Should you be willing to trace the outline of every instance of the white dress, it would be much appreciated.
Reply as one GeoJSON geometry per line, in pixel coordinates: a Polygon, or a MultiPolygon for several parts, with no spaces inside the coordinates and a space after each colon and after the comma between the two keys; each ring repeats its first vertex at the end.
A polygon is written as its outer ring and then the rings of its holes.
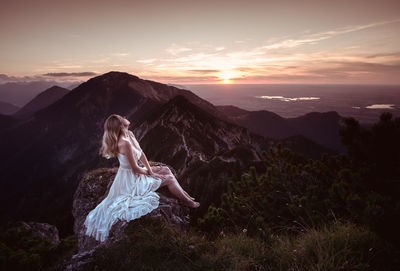
{"type": "MultiPolygon", "coordinates": [[[[159,196],[155,191],[161,186],[161,179],[142,174],[136,174],[133,172],[126,156],[118,152],[118,158],[120,165],[108,194],[100,204],[88,214],[84,223],[86,230],[85,234],[93,237],[103,243],[106,239],[112,226],[118,219],[128,221],[136,219],[151,212],[159,206],[159,196]]],[[[142,152],[140,145],[138,148],[134,147],[134,158],[137,162],[142,152]]]]}

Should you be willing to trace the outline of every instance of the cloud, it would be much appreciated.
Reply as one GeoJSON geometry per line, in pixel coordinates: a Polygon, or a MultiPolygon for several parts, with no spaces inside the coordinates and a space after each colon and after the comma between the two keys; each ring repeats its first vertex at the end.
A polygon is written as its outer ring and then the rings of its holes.
{"type": "Polygon", "coordinates": [[[156,59],[145,59],[141,60],[137,60],[137,62],[141,63],[145,63],[145,64],[154,62],[156,59]]]}
{"type": "Polygon", "coordinates": [[[130,55],[130,53],[113,53],[112,55],[121,57],[125,57],[130,55]]]}
{"type": "MultiPolygon", "coordinates": [[[[170,82],[189,83],[210,83],[218,81],[220,81],[219,77],[213,76],[163,76],[151,75],[151,80],[161,82],[165,82],[172,83],[170,82]]],[[[148,76],[141,76],[141,78],[145,78],[148,76]]]]}
{"type": "Polygon", "coordinates": [[[170,54],[175,55],[177,55],[182,52],[192,51],[192,49],[190,48],[181,46],[174,43],[172,44],[166,49],[164,50],[170,54]]]}
{"type": "Polygon", "coordinates": [[[334,61],[330,62],[326,62],[324,67],[309,68],[309,72],[316,74],[325,75],[323,76],[331,77],[335,75],[339,75],[345,77],[353,76],[357,75],[393,73],[393,74],[397,73],[398,75],[400,72],[400,63],[394,64],[373,63],[365,62],[349,62],[334,61]]]}
{"type": "Polygon", "coordinates": [[[9,79],[10,77],[5,74],[0,74],[0,80],[3,80],[4,81],[9,79]]]}
{"type": "Polygon", "coordinates": [[[49,73],[43,74],[43,76],[58,77],[81,77],[92,76],[97,75],[97,73],[91,72],[74,72],[70,73],[64,72],[58,72],[56,73],[49,73]]]}
{"type": "Polygon", "coordinates": [[[98,64],[102,63],[106,63],[106,62],[110,61],[110,57],[106,57],[102,58],[91,60],[88,62],[98,64]]]}
{"type": "Polygon", "coordinates": [[[73,69],[82,68],[82,66],[78,65],[64,65],[61,64],[57,65],[56,69],[73,69]]]}
{"type": "Polygon", "coordinates": [[[320,41],[328,39],[338,35],[349,33],[366,29],[384,25],[389,24],[400,22],[400,19],[395,19],[397,20],[384,21],[361,25],[345,27],[340,29],[322,32],[304,36],[298,39],[288,39],[275,43],[260,47],[259,49],[267,49],[265,50],[278,49],[291,48],[296,47],[307,44],[314,44],[320,41]]]}
{"type": "Polygon", "coordinates": [[[384,53],[369,55],[365,57],[368,58],[372,58],[370,59],[375,58],[373,59],[378,58],[387,58],[400,60],[400,52],[394,52],[392,53],[384,53]]]}
{"type": "Polygon", "coordinates": [[[219,70],[207,70],[196,69],[192,70],[188,70],[188,72],[198,73],[202,74],[213,73],[217,73],[221,71],[219,70]]]}
{"type": "Polygon", "coordinates": [[[276,68],[276,66],[266,66],[262,69],[249,69],[248,75],[242,79],[238,78],[234,79],[238,84],[241,81],[247,82],[252,81],[274,82],[277,83],[283,82],[302,83],[341,83],[345,82],[362,84],[363,83],[374,83],[377,77],[387,79],[384,83],[390,83],[395,82],[397,76],[400,72],[400,63],[396,64],[368,63],[368,62],[326,61],[321,60],[317,67],[317,65],[282,67],[282,69],[276,68]]]}
{"type": "Polygon", "coordinates": [[[0,74],[0,82],[1,84],[6,83],[18,83],[23,82],[40,81],[45,80],[45,78],[39,75],[29,76],[20,76],[22,77],[14,76],[9,76],[5,74],[0,74]]]}

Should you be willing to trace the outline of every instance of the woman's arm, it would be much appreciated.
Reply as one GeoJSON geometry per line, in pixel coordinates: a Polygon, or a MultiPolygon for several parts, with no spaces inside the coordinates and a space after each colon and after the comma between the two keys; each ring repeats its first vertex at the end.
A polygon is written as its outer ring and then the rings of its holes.
{"type": "Polygon", "coordinates": [[[152,174],[152,170],[150,166],[146,156],[144,152],[142,150],[142,153],[139,159],[145,166],[150,174],[152,174]]]}
{"type": "Polygon", "coordinates": [[[121,150],[127,157],[128,161],[131,166],[133,172],[137,174],[143,174],[148,175],[149,173],[149,171],[144,169],[141,167],[139,167],[133,155],[134,150],[132,146],[128,141],[124,141],[121,146],[121,150]]]}
{"type": "Polygon", "coordinates": [[[139,149],[142,151],[142,150],[139,143],[134,135],[132,131],[128,130],[128,134],[131,141],[133,145],[134,145],[139,149]]]}
{"type": "MultiPolygon", "coordinates": [[[[128,131],[129,137],[132,143],[133,144],[141,150],[141,155],[139,158],[140,161],[144,164],[147,169],[147,174],[156,178],[161,178],[159,179],[165,180],[166,177],[164,175],[155,173],[152,170],[145,154],[141,148],[139,143],[135,137],[132,131],[128,131]]],[[[142,169],[144,168],[139,167],[142,169]]],[[[131,148],[133,147],[131,146],[130,146],[131,148]]]]}
{"type": "Polygon", "coordinates": [[[146,156],[142,149],[141,148],[139,143],[135,137],[132,131],[129,131],[130,139],[134,142],[131,142],[141,150],[141,157],[140,155],[139,159],[142,163],[147,169],[150,174],[152,174],[152,170],[150,166],[146,156]]]}

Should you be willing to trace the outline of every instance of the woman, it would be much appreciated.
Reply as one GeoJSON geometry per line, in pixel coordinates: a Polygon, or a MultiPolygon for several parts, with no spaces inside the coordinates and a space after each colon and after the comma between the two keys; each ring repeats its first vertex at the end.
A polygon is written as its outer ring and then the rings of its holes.
{"type": "Polygon", "coordinates": [[[171,193],[179,199],[185,205],[192,208],[197,208],[201,204],[190,197],[187,192],[182,189],[175,177],[167,166],[150,166],[148,161],[138,142],[132,132],[128,130],[130,123],[126,118],[116,114],[113,114],[106,119],[104,126],[104,132],[100,154],[108,159],[117,156],[120,164],[112,185],[106,198],[94,209],[88,214],[84,223],[86,227],[86,235],[92,236],[101,242],[105,241],[112,226],[117,219],[128,221],[138,218],[149,213],[158,207],[159,203],[159,195],[155,192],[158,188],[166,185],[171,193]],[[138,165],[138,159],[142,162],[145,168],[138,165]]]}

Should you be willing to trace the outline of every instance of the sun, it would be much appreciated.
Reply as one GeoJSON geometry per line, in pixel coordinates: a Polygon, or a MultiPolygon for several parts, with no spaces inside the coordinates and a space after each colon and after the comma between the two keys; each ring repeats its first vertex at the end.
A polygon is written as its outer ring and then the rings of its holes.
{"type": "Polygon", "coordinates": [[[222,84],[232,84],[233,82],[233,80],[230,80],[235,77],[236,73],[233,71],[224,71],[220,73],[219,72],[218,76],[221,81],[219,82],[222,84]]]}

